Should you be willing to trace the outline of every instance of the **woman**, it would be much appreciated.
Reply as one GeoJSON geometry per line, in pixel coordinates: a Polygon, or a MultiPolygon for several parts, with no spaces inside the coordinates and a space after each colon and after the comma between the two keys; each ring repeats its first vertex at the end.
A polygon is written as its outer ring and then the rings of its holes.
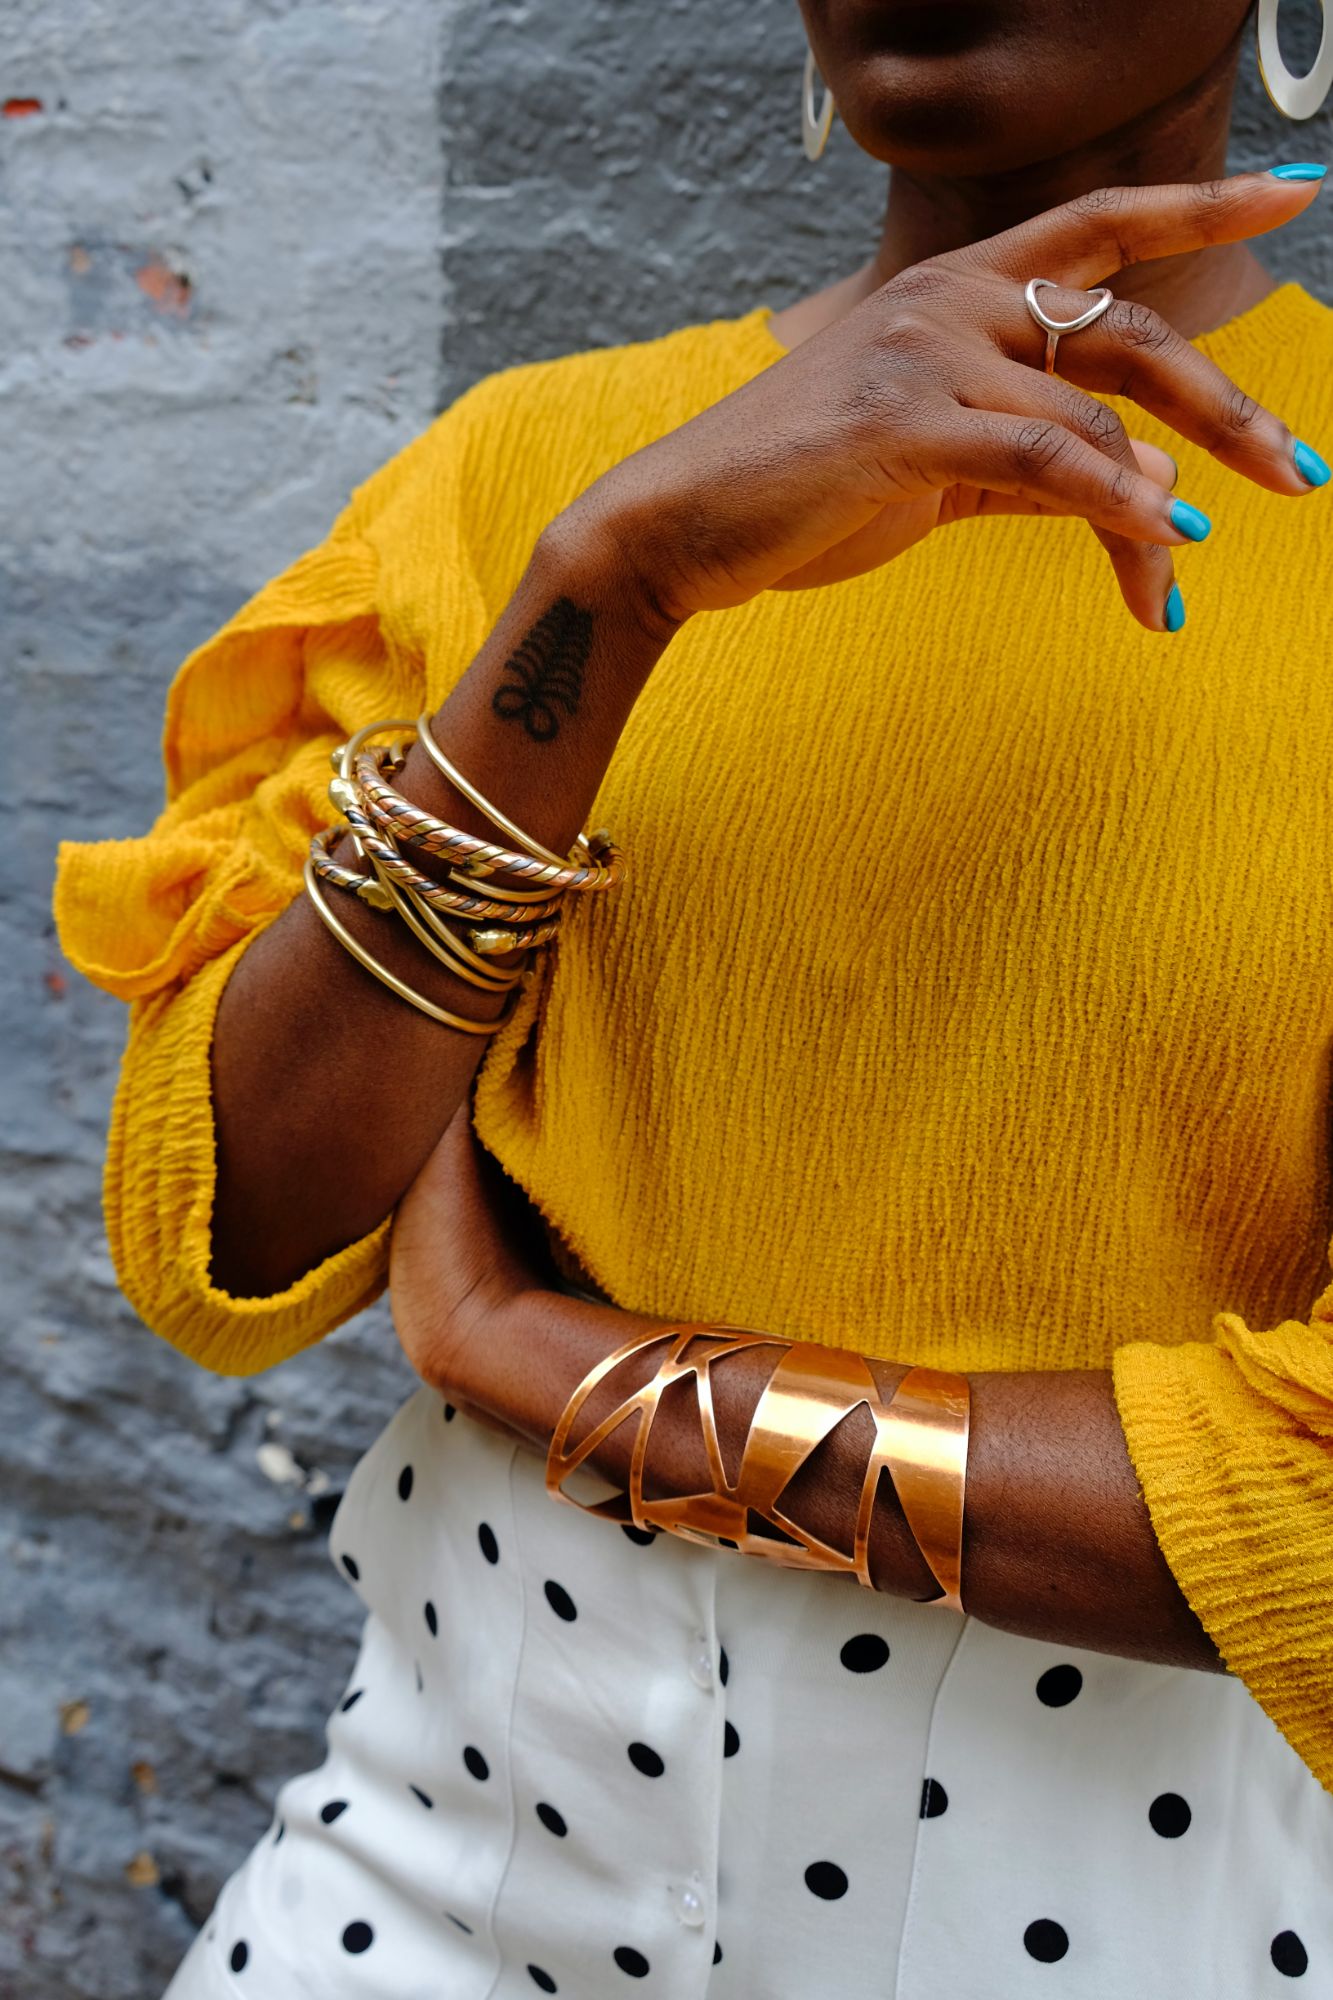
{"type": "MultiPolygon", "coordinates": [[[[107,1217],[124,1286],[149,1322],[205,1366],[238,1373],[274,1364],[368,1301],[390,1272],[396,1325],[425,1383],[358,1468],[333,1528],[333,1555],[372,1613],[322,1768],[284,1787],[274,1827],[230,1882],[169,1991],[192,1996],[764,1995],[1265,1995],[1293,1977],[1333,1993],[1333,1621],[1333,1288],[1324,1292],[1330,892],[1328,516],[1318,441],[1333,435],[1333,314],[1298,284],[1275,285],[1250,244],[1317,198],[1318,162],[1220,179],[1247,6],[1199,0],[994,9],[808,0],[812,52],[854,140],[894,168],[880,247],[868,265],[811,299],[488,377],[356,494],[330,536],[185,663],[169,697],[167,814],[144,840],[65,852],[57,906],[70,955],[136,1006],[109,1149],[107,1217]],[[662,1392],[634,1520],[550,1505],[585,1427],[650,1381],[662,1392]],[[693,1375],[662,1390],[663,1330],[710,1325],[721,1470],[706,1458],[693,1375]],[[790,1484],[726,1521],[721,1487],[782,1458],[770,1388],[795,1355],[790,1484]],[[934,1519],[909,1480],[892,1399],[921,1367],[922,1421],[940,1450],[934,1519]],[[1215,505],[1222,551],[1184,559],[1196,614],[1187,627],[1174,552],[1206,537],[1215,505]],[[329,756],[348,739],[333,796],[355,834],[321,842],[329,756]],[[713,1547],[648,1528],[712,1507],[713,1547]],[[960,1619],[954,1533],[969,1401],[960,1619]],[[849,1393],[815,1415],[821,1353],[849,1393]]],[[[584,1503],[633,1477],[622,1422],[567,1490],[584,1503]]],[[[1278,63],[1265,0],[1269,88],[1309,115],[1278,63]]]]}

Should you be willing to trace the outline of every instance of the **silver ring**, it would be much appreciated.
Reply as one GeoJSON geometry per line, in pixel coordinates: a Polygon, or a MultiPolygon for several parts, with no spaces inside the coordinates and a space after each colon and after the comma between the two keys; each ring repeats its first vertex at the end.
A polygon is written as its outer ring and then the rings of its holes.
{"type": "Polygon", "coordinates": [[[1104,313],[1112,302],[1114,296],[1109,287],[1096,288],[1099,294],[1089,308],[1076,318],[1063,322],[1051,319],[1037,301],[1036,294],[1041,287],[1061,288],[1056,281],[1033,277],[1024,286],[1024,298],[1030,314],[1047,333],[1044,367],[1046,374],[1054,373],[1057,346],[1060,335],[1085,328],[1104,313]]]}

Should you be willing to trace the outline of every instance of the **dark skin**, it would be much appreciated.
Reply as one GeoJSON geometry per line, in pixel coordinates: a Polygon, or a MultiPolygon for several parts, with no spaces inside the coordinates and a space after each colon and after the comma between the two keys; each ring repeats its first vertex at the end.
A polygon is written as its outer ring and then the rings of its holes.
{"type": "MultiPolygon", "coordinates": [[[[811,1],[811,42],[855,140],[894,168],[880,249],[867,267],[773,320],[790,353],[741,390],[606,474],[552,522],[490,639],[436,718],[436,734],[478,786],[538,839],[563,851],[582,822],[636,695],[684,621],[773,588],[809,588],[877,567],[949,521],[984,512],[1082,514],[1106,549],[1128,613],[1158,632],[1181,531],[1170,520],[1171,459],[1129,436],[1094,395],[1129,395],[1252,481],[1293,498],[1309,492],[1292,462],[1292,432],[1187,345],[1188,337],[1243,311],[1272,285],[1246,240],[1299,215],[1318,190],[1257,175],[1221,179],[1233,76],[1248,8],[1191,0],[1144,11],[1135,0],[1099,0],[1080,9],[1076,35],[1066,0],[1034,0],[968,13],[966,34],[932,43],[955,9],[811,1]],[[522,644],[562,598],[584,615],[576,699],[548,706],[553,732],[496,703],[522,644]],[[1036,272],[1072,289],[1044,296],[1061,317],[1085,304],[1084,289],[1113,277],[1118,304],[1061,349],[1057,376],[1040,374],[1044,340],[1022,307],[1021,278],[1036,272]]],[[[482,1046],[418,1015],[366,977],[299,901],[244,954],[224,993],[213,1054],[220,1169],[214,1231],[216,1280],[233,1293],[270,1293],[398,1207],[391,1289],[401,1334],[425,1376],[540,1449],[580,1376],[638,1323],[550,1292],[536,1263],[505,1265],[503,1223],[483,1237],[495,1253],[459,1295],[457,1213],[478,1195],[461,1148],[440,1138],[466,1096],[482,1046]],[[357,1175],[328,1177],[346,1102],[360,1104],[357,1175]]],[[[1106,1372],[975,1375],[966,1581],[970,1609],[1002,1628],[1153,1660],[1216,1668],[1216,1653],[1167,1572],[1132,1475],[1106,1372]]],[[[342,896],[338,910],[374,951],[431,998],[480,1019],[482,998],[426,959],[398,926],[342,896]]],[[[804,1499],[835,1540],[865,1451],[850,1423],[810,1472],[804,1499]]],[[[908,1596],[929,1595],[929,1582],[886,1492],[875,1531],[876,1582],[908,1596]]],[[[484,834],[488,827],[414,749],[399,788],[428,809],[484,834]]],[[[738,1446],[763,1375],[735,1362],[723,1438],[738,1446]]],[[[688,1423],[663,1433],[662,1483],[693,1484],[688,1423]]]]}

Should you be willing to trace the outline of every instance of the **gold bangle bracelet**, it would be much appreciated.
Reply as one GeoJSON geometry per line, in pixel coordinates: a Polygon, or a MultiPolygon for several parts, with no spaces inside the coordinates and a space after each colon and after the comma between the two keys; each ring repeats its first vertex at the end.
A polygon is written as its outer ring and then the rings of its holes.
{"type": "Polygon", "coordinates": [[[405,895],[423,921],[440,936],[445,948],[458,954],[465,977],[472,977],[472,983],[494,987],[509,984],[512,975],[497,968],[473,949],[468,940],[470,933],[457,932],[444,918],[410,890],[404,890],[405,895]]]}
{"type": "MultiPolygon", "coordinates": [[[[533,858],[564,868],[568,866],[570,857],[559,855],[523,833],[516,824],[491,804],[462,774],[445,755],[433,737],[428,714],[423,713],[416,722],[417,740],[441,773],[456,790],[517,846],[533,858]]],[[[578,836],[574,844],[583,859],[587,853],[587,833],[578,836]]]]}
{"type": "Polygon", "coordinates": [[[371,955],[342,923],[325,900],[319,888],[313,863],[307,858],[303,871],[305,888],[321,919],[334,937],[363,968],[399,997],[431,1019],[462,1032],[485,1036],[494,1035],[507,1017],[509,1008],[494,1022],[477,1022],[454,1014],[417,993],[371,955]]]}
{"type": "Polygon", "coordinates": [[[482,989],[493,992],[507,991],[518,983],[522,976],[522,966],[506,972],[492,971],[487,978],[461,965],[453,947],[455,941],[447,934],[441,936],[434,926],[439,921],[423,902],[412,906],[416,899],[400,889],[386,873],[377,870],[378,876],[407,927],[429,953],[453,974],[482,989]]]}

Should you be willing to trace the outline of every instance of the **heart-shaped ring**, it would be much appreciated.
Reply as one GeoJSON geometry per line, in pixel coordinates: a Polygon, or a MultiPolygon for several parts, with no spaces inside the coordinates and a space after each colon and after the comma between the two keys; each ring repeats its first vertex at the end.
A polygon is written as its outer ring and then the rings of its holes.
{"type": "Polygon", "coordinates": [[[1114,296],[1109,287],[1097,287],[1098,295],[1091,306],[1076,318],[1062,322],[1051,319],[1038,302],[1036,294],[1041,287],[1061,288],[1056,281],[1033,277],[1024,286],[1024,298],[1030,314],[1046,332],[1047,338],[1044,362],[1045,373],[1054,373],[1057,347],[1060,335],[1085,328],[1107,310],[1114,296]]]}

